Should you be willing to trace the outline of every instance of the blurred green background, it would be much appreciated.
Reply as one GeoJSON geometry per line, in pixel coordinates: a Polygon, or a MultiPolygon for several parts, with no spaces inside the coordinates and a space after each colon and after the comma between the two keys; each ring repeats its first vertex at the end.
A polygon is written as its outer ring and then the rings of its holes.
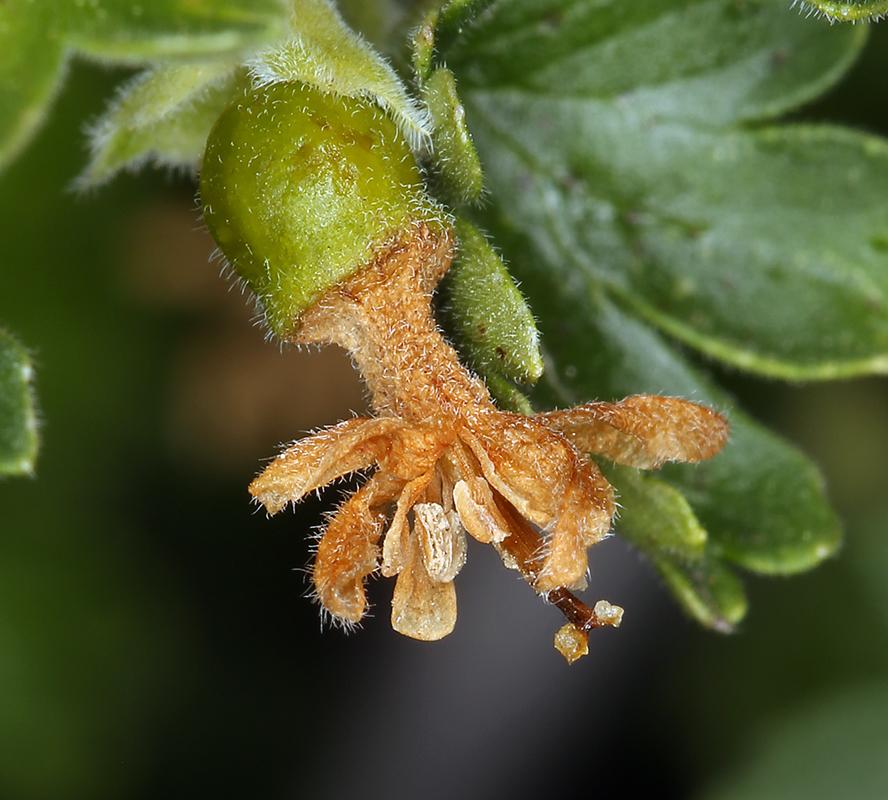
{"type": "MultiPolygon", "coordinates": [[[[265,340],[249,301],[213,260],[189,178],[146,171],[82,197],[68,188],[85,161],[84,124],[96,117],[124,74],[77,62],[45,128],[0,182],[0,321],[30,348],[36,364],[43,444],[36,477],[0,482],[0,798],[344,798],[502,798],[552,795],[677,798],[888,798],[888,382],[883,378],[804,386],[749,380],[737,372],[718,375],[742,405],[799,445],[820,464],[847,530],[841,556],[810,574],[788,580],[749,579],[751,611],[739,634],[727,637],[699,630],[682,616],[639,558],[614,538],[592,551],[592,593],[626,607],[624,627],[593,636],[591,655],[569,669],[550,644],[560,616],[501,566],[489,548],[472,548],[459,582],[460,619],[455,634],[436,645],[408,641],[391,632],[386,616],[391,581],[374,582],[375,615],[354,635],[321,630],[315,607],[304,598],[311,532],[339,490],[270,521],[250,505],[245,486],[279,444],[364,407],[363,391],[346,358],[335,351],[290,353],[265,340]]],[[[804,115],[888,134],[888,27],[881,27],[846,82],[804,115]]]]}

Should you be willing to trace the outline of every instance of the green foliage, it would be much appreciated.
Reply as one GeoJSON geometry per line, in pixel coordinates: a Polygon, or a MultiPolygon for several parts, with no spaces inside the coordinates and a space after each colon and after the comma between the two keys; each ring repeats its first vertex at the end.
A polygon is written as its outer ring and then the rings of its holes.
{"type": "Polygon", "coordinates": [[[431,174],[437,177],[434,193],[453,206],[479,201],[483,187],[483,175],[479,158],[473,146],[466,124],[464,109],[459,99],[454,78],[449,70],[443,67],[435,70],[428,80],[421,83],[421,97],[428,107],[432,121],[432,156],[429,160],[431,174]]]}
{"type": "Polygon", "coordinates": [[[92,158],[78,182],[82,189],[103,183],[125,167],[136,169],[150,160],[162,165],[192,169],[201,161],[210,129],[235,92],[248,86],[248,80],[244,70],[238,68],[237,61],[220,60],[193,64],[170,64],[144,71],[121,89],[116,99],[90,132],[92,158]]]}
{"type": "Polygon", "coordinates": [[[58,2],[54,0],[13,0],[0,5],[0,104],[0,167],[15,157],[45,118],[53,96],[65,76],[67,60],[74,54],[132,66],[202,57],[211,59],[254,50],[260,44],[280,37],[283,27],[278,0],[217,0],[210,9],[186,0],[161,0],[138,4],[125,0],[104,0],[87,3],[58,2]]]}
{"type": "Polygon", "coordinates": [[[388,111],[415,148],[422,146],[429,134],[429,123],[424,110],[413,101],[389,64],[359,36],[346,26],[329,0],[301,0],[293,4],[290,20],[291,34],[285,42],[273,44],[248,61],[249,65],[258,84],[295,81],[306,83],[321,90],[355,98],[362,97],[376,102],[388,111]]]}
{"type": "MultiPolygon", "coordinates": [[[[213,119],[232,120],[225,106],[255,84],[306,83],[330,93],[375,101],[412,141],[441,197],[489,231],[527,291],[540,322],[548,370],[532,396],[542,406],[642,392],[678,394],[728,409],[731,403],[668,337],[699,353],[762,376],[796,379],[828,378],[888,371],[888,200],[888,147],[882,139],[834,127],[773,122],[830,88],[850,66],[866,39],[864,27],[830,28],[766,0],[648,0],[634,4],[536,0],[447,2],[429,10],[412,38],[416,89],[431,113],[428,118],[387,63],[345,24],[327,0],[297,3],[289,17],[272,2],[218,4],[205,13],[169,0],[135,16],[134,5],[112,3],[77,13],[46,3],[4,5],[5,30],[19,35],[0,64],[17,88],[0,96],[7,155],[17,150],[41,116],[68,50],[151,68],[128,83],[93,130],[93,153],[81,185],[91,185],[148,160],[179,167],[195,166],[213,119]],[[24,71],[24,53],[39,44],[43,64],[24,71]],[[489,199],[474,209],[482,189],[481,163],[489,199]]],[[[773,575],[806,570],[836,551],[840,536],[817,470],[798,452],[734,409],[731,444],[721,456],[696,468],[667,467],[655,478],[617,473],[628,507],[621,524],[693,616],[711,627],[728,630],[742,615],[746,604],[731,565],[773,575]]],[[[529,408],[507,379],[533,379],[539,371],[534,322],[496,253],[465,219],[460,222],[461,253],[446,295],[453,327],[467,355],[505,404],[529,408]]],[[[287,248],[270,233],[254,264],[228,253],[267,302],[272,290],[261,282],[263,259],[287,248]]],[[[209,225],[219,234],[232,220],[212,196],[222,173],[206,168],[203,188],[209,225]]],[[[283,332],[293,309],[311,301],[318,288],[298,286],[271,323],[283,332]]],[[[834,17],[881,13],[876,2],[817,8],[834,17]]],[[[270,174],[294,132],[268,131],[270,174]]],[[[255,198],[261,187],[240,192],[248,176],[225,175],[229,197],[255,198]]],[[[380,111],[371,125],[392,125],[380,111]]]]}
{"type": "Polygon", "coordinates": [[[813,126],[748,127],[789,110],[823,90],[840,75],[863,42],[862,28],[828,29],[813,25],[772,3],[657,3],[628,17],[597,9],[587,17],[558,19],[557,9],[504,12],[471,29],[445,57],[458,78],[500,217],[528,232],[546,267],[603,289],[659,328],[714,357],[761,374],[789,378],[834,377],[888,369],[888,247],[888,216],[883,188],[888,172],[888,150],[882,141],[848,131],[813,126]],[[521,40],[520,58],[505,58],[505,41],[513,51],[521,40]],[[540,18],[551,20],[545,36],[538,34],[540,18]],[[629,52],[645,51],[645,59],[630,60],[629,52]]]}
{"type": "Polygon", "coordinates": [[[5,332],[0,329],[0,475],[27,474],[33,471],[38,447],[37,424],[31,385],[33,367],[27,354],[18,342],[5,332]]]}

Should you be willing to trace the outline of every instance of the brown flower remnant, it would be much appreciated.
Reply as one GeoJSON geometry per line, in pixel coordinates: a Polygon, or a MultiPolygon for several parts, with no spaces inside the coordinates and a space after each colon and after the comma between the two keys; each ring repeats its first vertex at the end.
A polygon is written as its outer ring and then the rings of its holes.
{"type": "Polygon", "coordinates": [[[351,353],[371,392],[376,417],[351,419],[298,441],[276,458],[249,488],[270,514],[344,475],[375,466],[375,472],[336,512],[319,542],[313,572],[315,592],[324,610],[343,624],[359,623],[367,608],[363,580],[379,568],[383,576],[397,576],[392,603],[392,625],[398,632],[420,640],[437,640],[452,632],[457,617],[454,581],[466,558],[466,534],[497,549],[506,565],[519,570],[530,585],[563,612],[569,621],[556,637],[556,646],[570,662],[584,653],[589,629],[620,623],[622,609],[600,600],[592,609],[573,596],[571,589],[584,588],[588,547],[608,535],[615,511],[614,490],[584,453],[597,453],[623,464],[651,470],[670,460],[695,462],[715,455],[727,440],[728,424],[719,414],[681,399],[637,395],[616,403],[590,402],[572,409],[525,416],[496,409],[483,382],[469,373],[435,327],[430,304],[433,290],[450,265],[454,247],[449,233],[418,222],[378,249],[374,262],[331,290],[302,315],[296,341],[306,343],[337,342],[351,353]]]}

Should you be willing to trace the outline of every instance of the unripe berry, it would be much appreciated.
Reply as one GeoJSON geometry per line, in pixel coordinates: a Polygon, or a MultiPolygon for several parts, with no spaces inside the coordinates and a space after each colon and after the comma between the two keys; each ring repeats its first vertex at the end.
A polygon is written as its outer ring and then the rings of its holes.
{"type": "Polygon", "coordinates": [[[427,196],[413,155],[394,123],[382,111],[364,101],[326,93],[299,83],[282,83],[247,91],[224,111],[209,135],[199,184],[205,219],[211,234],[235,271],[245,280],[262,303],[270,329],[283,339],[290,338],[298,327],[298,317],[332,287],[370,263],[379,248],[418,219],[441,225],[442,212],[427,196]]]}

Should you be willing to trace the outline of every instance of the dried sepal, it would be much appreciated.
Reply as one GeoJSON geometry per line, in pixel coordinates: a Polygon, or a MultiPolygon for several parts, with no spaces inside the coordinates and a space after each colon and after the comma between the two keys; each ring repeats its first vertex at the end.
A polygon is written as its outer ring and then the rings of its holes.
{"type": "Polygon", "coordinates": [[[397,420],[386,418],[354,418],[302,439],[281,453],[250,485],[250,493],[265,506],[269,514],[274,514],[291,502],[295,503],[307,494],[353,472],[369,467],[382,457],[389,448],[391,435],[403,425],[397,420]]]}
{"type": "Polygon", "coordinates": [[[670,461],[696,462],[710,458],[721,450],[727,439],[729,428],[726,419],[713,410],[679,398],[644,395],[635,395],[615,403],[589,402],[568,410],[546,412],[537,415],[549,428],[562,432],[579,450],[602,455],[618,463],[643,469],[655,469],[670,461]]]}
{"type": "Polygon", "coordinates": [[[367,606],[363,580],[376,569],[379,556],[378,543],[386,517],[385,505],[395,493],[397,487],[377,475],[372,478],[339,507],[319,541],[313,571],[313,581],[316,595],[323,608],[335,619],[347,624],[354,624],[361,621],[367,606]]]}
{"type": "Polygon", "coordinates": [[[432,579],[425,568],[418,544],[412,536],[409,541],[407,560],[396,581],[392,602],[392,627],[397,631],[412,638],[424,641],[435,641],[451,633],[456,623],[457,610],[455,589],[452,581],[439,582],[432,579]]]}

